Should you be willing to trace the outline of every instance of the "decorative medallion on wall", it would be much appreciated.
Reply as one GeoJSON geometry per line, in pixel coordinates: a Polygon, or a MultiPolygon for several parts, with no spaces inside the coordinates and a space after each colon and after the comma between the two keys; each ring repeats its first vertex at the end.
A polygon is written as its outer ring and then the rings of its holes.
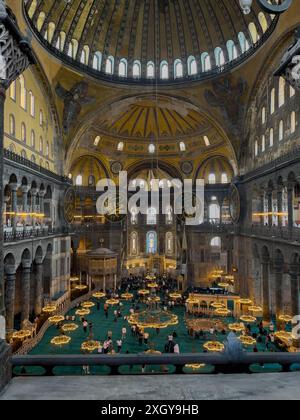
{"type": "Polygon", "coordinates": [[[186,175],[190,175],[193,171],[193,166],[192,162],[188,161],[184,161],[186,162],[182,162],[181,167],[182,172],[186,175]]]}
{"type": "Polygon", "coordinates": [[[238,223],[240,219],[241,207],[240,194],[238,189],[236,185],[232,184],[231,189],[229,195],[230,213],[232,220],[234,223],[238,223]]]}
{"type": "Polygon", "coordinates": [[[118,175],[123,169],[123,166],[121,162],[116,161],[111,164],[111,171],[114,175],[118,175]]]}
{"type": "MultiPolygon", "coordinates": [[[[126,217],[127,209],[127,197],[126,197],[120,193],[117,197],[117,201],[116,208],[109,208],[109,202],[105,203],[105,205],[108,209],[109,213],[105,215],[106,220],[111,223],[119,223],[123,221],[126,217]]],[[[110,204],[113,205],[113,203],[110,204]]]]}
{"type": "Polygon", "coordinates": [[[64,216],[66,223],[71,224],[73,223],[75,218],[76,204],[76,193],[73,187],[70,187],[66,192],[64,198],[64,216]]]}

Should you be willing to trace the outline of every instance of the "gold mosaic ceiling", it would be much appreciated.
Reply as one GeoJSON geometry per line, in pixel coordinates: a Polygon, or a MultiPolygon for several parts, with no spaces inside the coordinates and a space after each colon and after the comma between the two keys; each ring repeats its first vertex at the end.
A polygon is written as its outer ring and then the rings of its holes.
{"type": "Polygon", "coordinates": [[[213,68],[216,64],[214,52],[217,47],[222,48],[226,62],[232,60],[228,51],[228,40],[233,41],[236,46],[238,56],[242,54],[241,42],[238,34],[243,33],[250,45],[255,43],[249,29],[250,23],[255,26],[260,39],[272,22],[271,16],[266,16],[265,26],[260,23],[259,16],[261,9],[254,1],[252,11],[248,16],[244,15],[239,4],[239,0],[27,0],[26,9],[30,16],[33,26],[37,27],[43,39],[47,37],[47,31],[51,31],[51,40],[48,33],[48,40],[55,48],[59,36],[62,32],[66,35],[63,51],[67,56],[70,42],[75,39],[77,47],[75,60],[80,61],[84,48],[88,48],[89,53],[88,66],[93,67],[93,59],[96,52],[102,52],[102,70],[105,69],[106,58],[114,56],[116,68],[120,59],[126,59],[130,68],[135,60],[139,60],[142,66],[142,75],[146,76],[146,62],[161,63],[164,59],[169,63],[170,67],[169,71],[172,78],[175,61],[180,58],[183,62],[185,75],[189,56],[194,56],[201,68],[201,54],[208,53],[211,58],[213,68]],[[39,22],[41,12],[44,16],[39,22]]]}

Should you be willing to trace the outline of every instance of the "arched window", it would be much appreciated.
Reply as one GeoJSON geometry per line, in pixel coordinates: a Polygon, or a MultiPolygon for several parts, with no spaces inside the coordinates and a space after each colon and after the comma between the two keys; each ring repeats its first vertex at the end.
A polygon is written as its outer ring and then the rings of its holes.
{"type": "Polygon", "coordinates": [[[70,43],[69,44],[68,52],[68,56],[74,59],[75,60],[77,56],[78,46],[78,41],[76,39],[72,39],[70,43]]]}
{"type": "Polygon", "coordinates": [[[138,236],[137,232],[133,232],[131,233],[130,242],[130,248],[131,254],[132,256],[136,256],[138,253],[138,236]]]}
{"type": "Polygon", "coordinates": [[[39,150],[41,154],[43,154],[44,144],[43,139],[44,138],[40,137],[40,145],[39,150]]]}
{"type": "Polygon", "coordinates": [[[157,252],[157,236],[156,232],[149,232],[147,233],[146,242],[146,246],[147,254],[156,254],[157,252]]]}
{"type": "Polygon", "coordinates": [[[10,94],[10,98],[15,101],[16,101],[16,80],[14,80],[11,84],[9,90],[10,94]]]}
{"type": "Polygon", "coordinates": [[[92,175],[91,174],[88,178],[88,186],[90,187],[94,187],[96,183],[95,181],[95,177],[92,175]]]}
{"type": "Polygon", "coordinates": [[[262,109],[262,124],[265,124],[266,122],[266,109],[264,106],[262,109]]]}
{"type": "Polygon", "coordinates": [[[26,143],[26,128],[25,123],[22,123],[21,126],[21,141],[25,143],[26,143]]]}
{"type": "Polygon", "coordinates": [[[46,157],[50,158],[49,157],[49,142],[47,142],[46,145],[46,157]]]}
{"type": "Polygon", "coordinates": [[[9,151],[13,153],[16,153],[16,148],[14,144],[12,142],[9,146],[9,151]]]}
{"type": "Polygon", "coordinates": [[[102,53],[98,51],[94,54],[93,61],[93,69],[98,70],[96,71],[101,71],[102,63],[102,53]]]}
{"type": "Polygon", "coordinates": [[[272,127],[270,130],[270,147],[273,147],[274,145],[274,130],[272,127]]]}
{"type": "Polygon", "coordinates": [[[32,155],[31,158],[31,162],[35,164],[36,164],[36,159],[34,155],[32,155]]]}
{"type": "Polygon", "coordinates": [[[279,108],[283,106],[285,103],[285,89],[286,83],[284,78],[282,77],[280,77],[279,80],[279,89],[278,104],[279,108]]]}
{"type": "Polygon", "coordinates": [[[242,53],[244,53],[249,50],[250,46],[249,42],[245,36],[246,35],[242,32],[240,32],[238,36],[239,41],[242,53]]]}
{"type": "Polygon", "coordinates": [[[30,115],[33,117],[35,117],[35,98],[31,90],[29,93],[29,97],[30,111],[30,115]]]}
{"type": "Polygon", "coordinates": [[[217,47],[215,50],[215,57],[216,65],[219,67],[224,65],[225,63],[225,58],[224,53],[222,49],[223,48],[217,47]]]}
{"type": "Polygon", "coordinates": [[[171,206],[168,206],[167,210],[166,208],[166,224],[168,224],[169,225],[173,223],[173,211],[171,206]]]}
{"type": "Polygon", "coordinates": [[[39,15],[38,19],[37,20],[36,26],[39,32],[40,32],[45,21],[45,18],[46,16],[44,12],[41,12],[39,15]]]}
{"type": "Polygon", "coordinates": [[[83,64],[88,65],[89,59],[89,53],[90,51],[89,46],[85,45],[82,50],[81,53],[80,62],[83,64]]]}
{"type": "Polygon", "coordinates": [[[94,141],[94,146],[96,146],[96,148],[99,144],[101,140],[101,137],[99,136],[97,136],[94,141]]]}
{"type": "Polygon", "coordinates": [[[16,133],[15,119],[14,115],[10,114],[9,119],[9,125],[10,135],[14,137],[15,137],[16,133]]]}
{"type": "Polygon", "coordinates": [[[157,213],[156,208],[152,207],[147,210],[147,225],[156,225],[157,221],[157,213]]]}
{"type": "Polygon", "coordinates": [[[166,254],[168,255],[172,255],[174,252],[174,240],[173,233],[171,232],[167,232],[166,235],[166,254]]]}
{"type": "Polygon", "coordinates": [[[214,204],[210,204],[209,209],[209,219],[210,223],[219,223],[220,221],[220,214],[221,216],[220,208],[219,204],[213,203],[214,204]]]}
{"type": "Polygon", "coordinates": [[[131,214],[131,224],[134,225],[138,222],[137,221],[138,211],[136,207],[133,207],[130,212],[131,214]]]}
{"type": "Polygon", "coordinates": [[[227,47],[228,55],[230,61],[237,59],[238,55],[238,52],[235,44],[233,40],[229,40],[227,43],[227,47]]]}
{"type": "Polygon", "coordinates": [[[258,15],[259,22],[264,33],[267,31],[268,27],[268,23],[266,18],[263,12],[260,12],[258,15]]]}
{"type": "Polygon", "coordinates": [[[256,139],[255,144],[255,156],[257,157],[259,153],[259,149],[258,142],[256,139]]]}
{"type": "Polygon", "coordinates": [[[19,76],[20,88],[20,105],[25,111],[27,107],[26,106],[27,94],[26,89],[24,76],[22,75],[19,76]]]}
{"type": "Polygon", "coordinates": [[[291,114],[291,134],[294,134],[296,130],[296,114],[294,110],[291,114]]]}
{"type": "Polygon", "coordinates": [[[37,6],[37,0],[33,0],[28,11],[28,15],[31,19],[32,18],[36,10],[37,6]]]}
{"type": "Polygon", "coordinates": [[[224,184],[228,184],[228,177],[227,173],[223,173],[221,177],[221,183],[224,184]]]}
{"type": "Polygon", "coordinates": [[[208,137],[206,136],[203,137],[205,145],[208,147],[210,146],[210,141],[208,137]]]}
{"type": "Polygon", "coordinates": [[[119,76],[122,77],[127,77],[127,60],[123,58],[123,59],[120,60],[119,67],[119,76]]]}
{"type": "Polygon", "coordinates": [[[163,61],[160,66],[160,77],[161,79],[166,80],[169,78],[169,72],[168,63],[165,61],[163,61]]]}
{"type": "Polygon", "coordinates": [[[31,147],[34,148],[35,148],[36,142],[35,138],[35,134],[34,130],[31,130],[31,147]]]}
{"type": "Polygon", "coordinates": [[[119,142],[118,145],[117,149],[120,153],[121,152],[124,150],[124,142],[119,142]]]}
{"type": "Polygon", "coordinates": [[[83,184],[83,179],[82,175],[78,175],[76,178],[75,185],[78,186],[82,186],[83,184]]]}
{"type": "Polygon", "coordinates": [[[186,152],[186,144],[184,142],[180,142],[179,147],[180,147],[180,151],[182,152],[186,152]]]}
{"type": "Polygon", "coordinates": [[[49,170],[50,170],[50,166],[48,161],[46,161],[45,166],[46,169],[49,170]]]}
{"type": "Polygon", "coordinates": [[[150,154],[154,154],[155,152],[155,145],[151,144],[150,144],[148,149],[150,154]]]}
{"type": "Polygon", "coordinates": [[[133,77],[136,78],[140,78],[141,76],[141,65],[140,61],[136,61],[138,60],[134,61],[133,66],[133,77]]]}
{"type": "Polygon", "coordinates": [[[294,97],[296,92],[294,88],[292,88],[294,87],[290,85],[290,98],[294,97]]]}
{"type": "Polygon", "coordinates": [[[56,42],[56,48],[61,51],[65,50],[64,49],[66,37],[66,33],[62,31],[59,35],[56,42]]]}
{"type": "Polygon", "coordinates": [[[27,154],[25,150],[23,149],[21,152],[21,156],[23,159],[27,159],[27,154]]]}
{"type": "Polygon", "coordinates": [[[155,76],[155,66],[153,62],[148,62],[147,67],[147,78],[154,78],[155,76]]]}
{"type": "Polygon", "coordinates": [[[111,74],[111,76],[114,72],[114,58],[111,56],[107,58],[106,63],[105,71],[107,74],[111,74]]]}
{"type": "Polygon", "coordinates": [[[39,117],[39,121],[40,127],[43,127],[44,121],[43,111],[41,110],[40,109],[39,117]]]}
{"type": "Polygon", "coordinates": [[[281,120],[279,124],[279,141],[282,141],[284,138],[284,124],[282,120],[281,120]]]}
{"type": "Polygon", "coordinates": [[[48,42],[50,43],[52,42],[55,30],[55,24],[54,22],[50,22],[48,26],[48,42]]]}
{"type": "Polygon", "coordinates": [[[211,60],[209,54],[206,52],[201,55],[202,70],[203,72],[210,71],[212,69],[211,60]]]}
{"type": "Polygon", "coordinates": [[[264,134],[262,137],[262,152],[265,152],[266,148],[266,138],[264,134]]]}
{"type": "Polygon", "coordinates": [[[216,184],[216,175],[214,173],[210,173],[208,177],[208,183],[214,185],[212,184],[216,184]]]}
{"type": "Polygon", "coordinates": [[[175,60],[174,65],[174,77],[177,78],[182,78],[183,76],[183,65],[181,60],[180,59],[176,59],[178,60],[175,60]]]}
{"type": "Polygon", "coordinates": [[[188,74],[191,75],[196,75],[198,71],[197,64],[196,60],[194,56],[190,56],[187,63],[188,65],[188,74]]]}
{"type": "Polygon", "coordinates": [[[270,111],[271,115],[275,112],[275,89],[274,87],[271,91],[270,107],[270,111]]]}
{"type": "Polygon", "coordinates": [[[256,44],[257,43],[259,39],[259,35],[255,24],[252,21],[249,25],[249,30],[252,40],[253,44],[256,44]]]}
{"type": "Polygon", "coordinates": [[[212,238],[212,239],[210,243],[210,246],[213,248],[218,248],[220,249],[222,245],[222,242],[220,237],[216,237],[212,238]]]}

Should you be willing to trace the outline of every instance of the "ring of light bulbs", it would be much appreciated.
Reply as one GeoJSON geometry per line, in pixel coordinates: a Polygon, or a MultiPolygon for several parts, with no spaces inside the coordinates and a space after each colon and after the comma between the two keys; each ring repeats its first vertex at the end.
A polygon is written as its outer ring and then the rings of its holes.
{"type": "MultiPolygon", "coordinates": [[[[272,14],[280,14],[288,10],[291,5],[293,1],[294,0],[285,0],[280,4],[271,4],[266,0],[256,0],[259,6],[266,12],[272,14]]],[[[252,13],[251,12],[253,2],[253,0],[240,0],[240,5],[245,15],[252,13]]]]}

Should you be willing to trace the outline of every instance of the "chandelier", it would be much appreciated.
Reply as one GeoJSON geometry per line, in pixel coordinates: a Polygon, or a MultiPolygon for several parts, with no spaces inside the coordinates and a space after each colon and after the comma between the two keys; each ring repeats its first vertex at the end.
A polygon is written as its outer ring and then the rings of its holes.
{"type": "MultiPolygon", "coordinates": [[[[280,14],[288,10],[291,5],[293,0],[284,0],[279,4],[272,4],[267,0],[256,0],[259,6],[266,12],[272,14],[280,14]]],[[[246,15],[251,13],[251,9],[253,2],[253,0],[240,0],[240,5],[243,11],[246,15]]]]}

